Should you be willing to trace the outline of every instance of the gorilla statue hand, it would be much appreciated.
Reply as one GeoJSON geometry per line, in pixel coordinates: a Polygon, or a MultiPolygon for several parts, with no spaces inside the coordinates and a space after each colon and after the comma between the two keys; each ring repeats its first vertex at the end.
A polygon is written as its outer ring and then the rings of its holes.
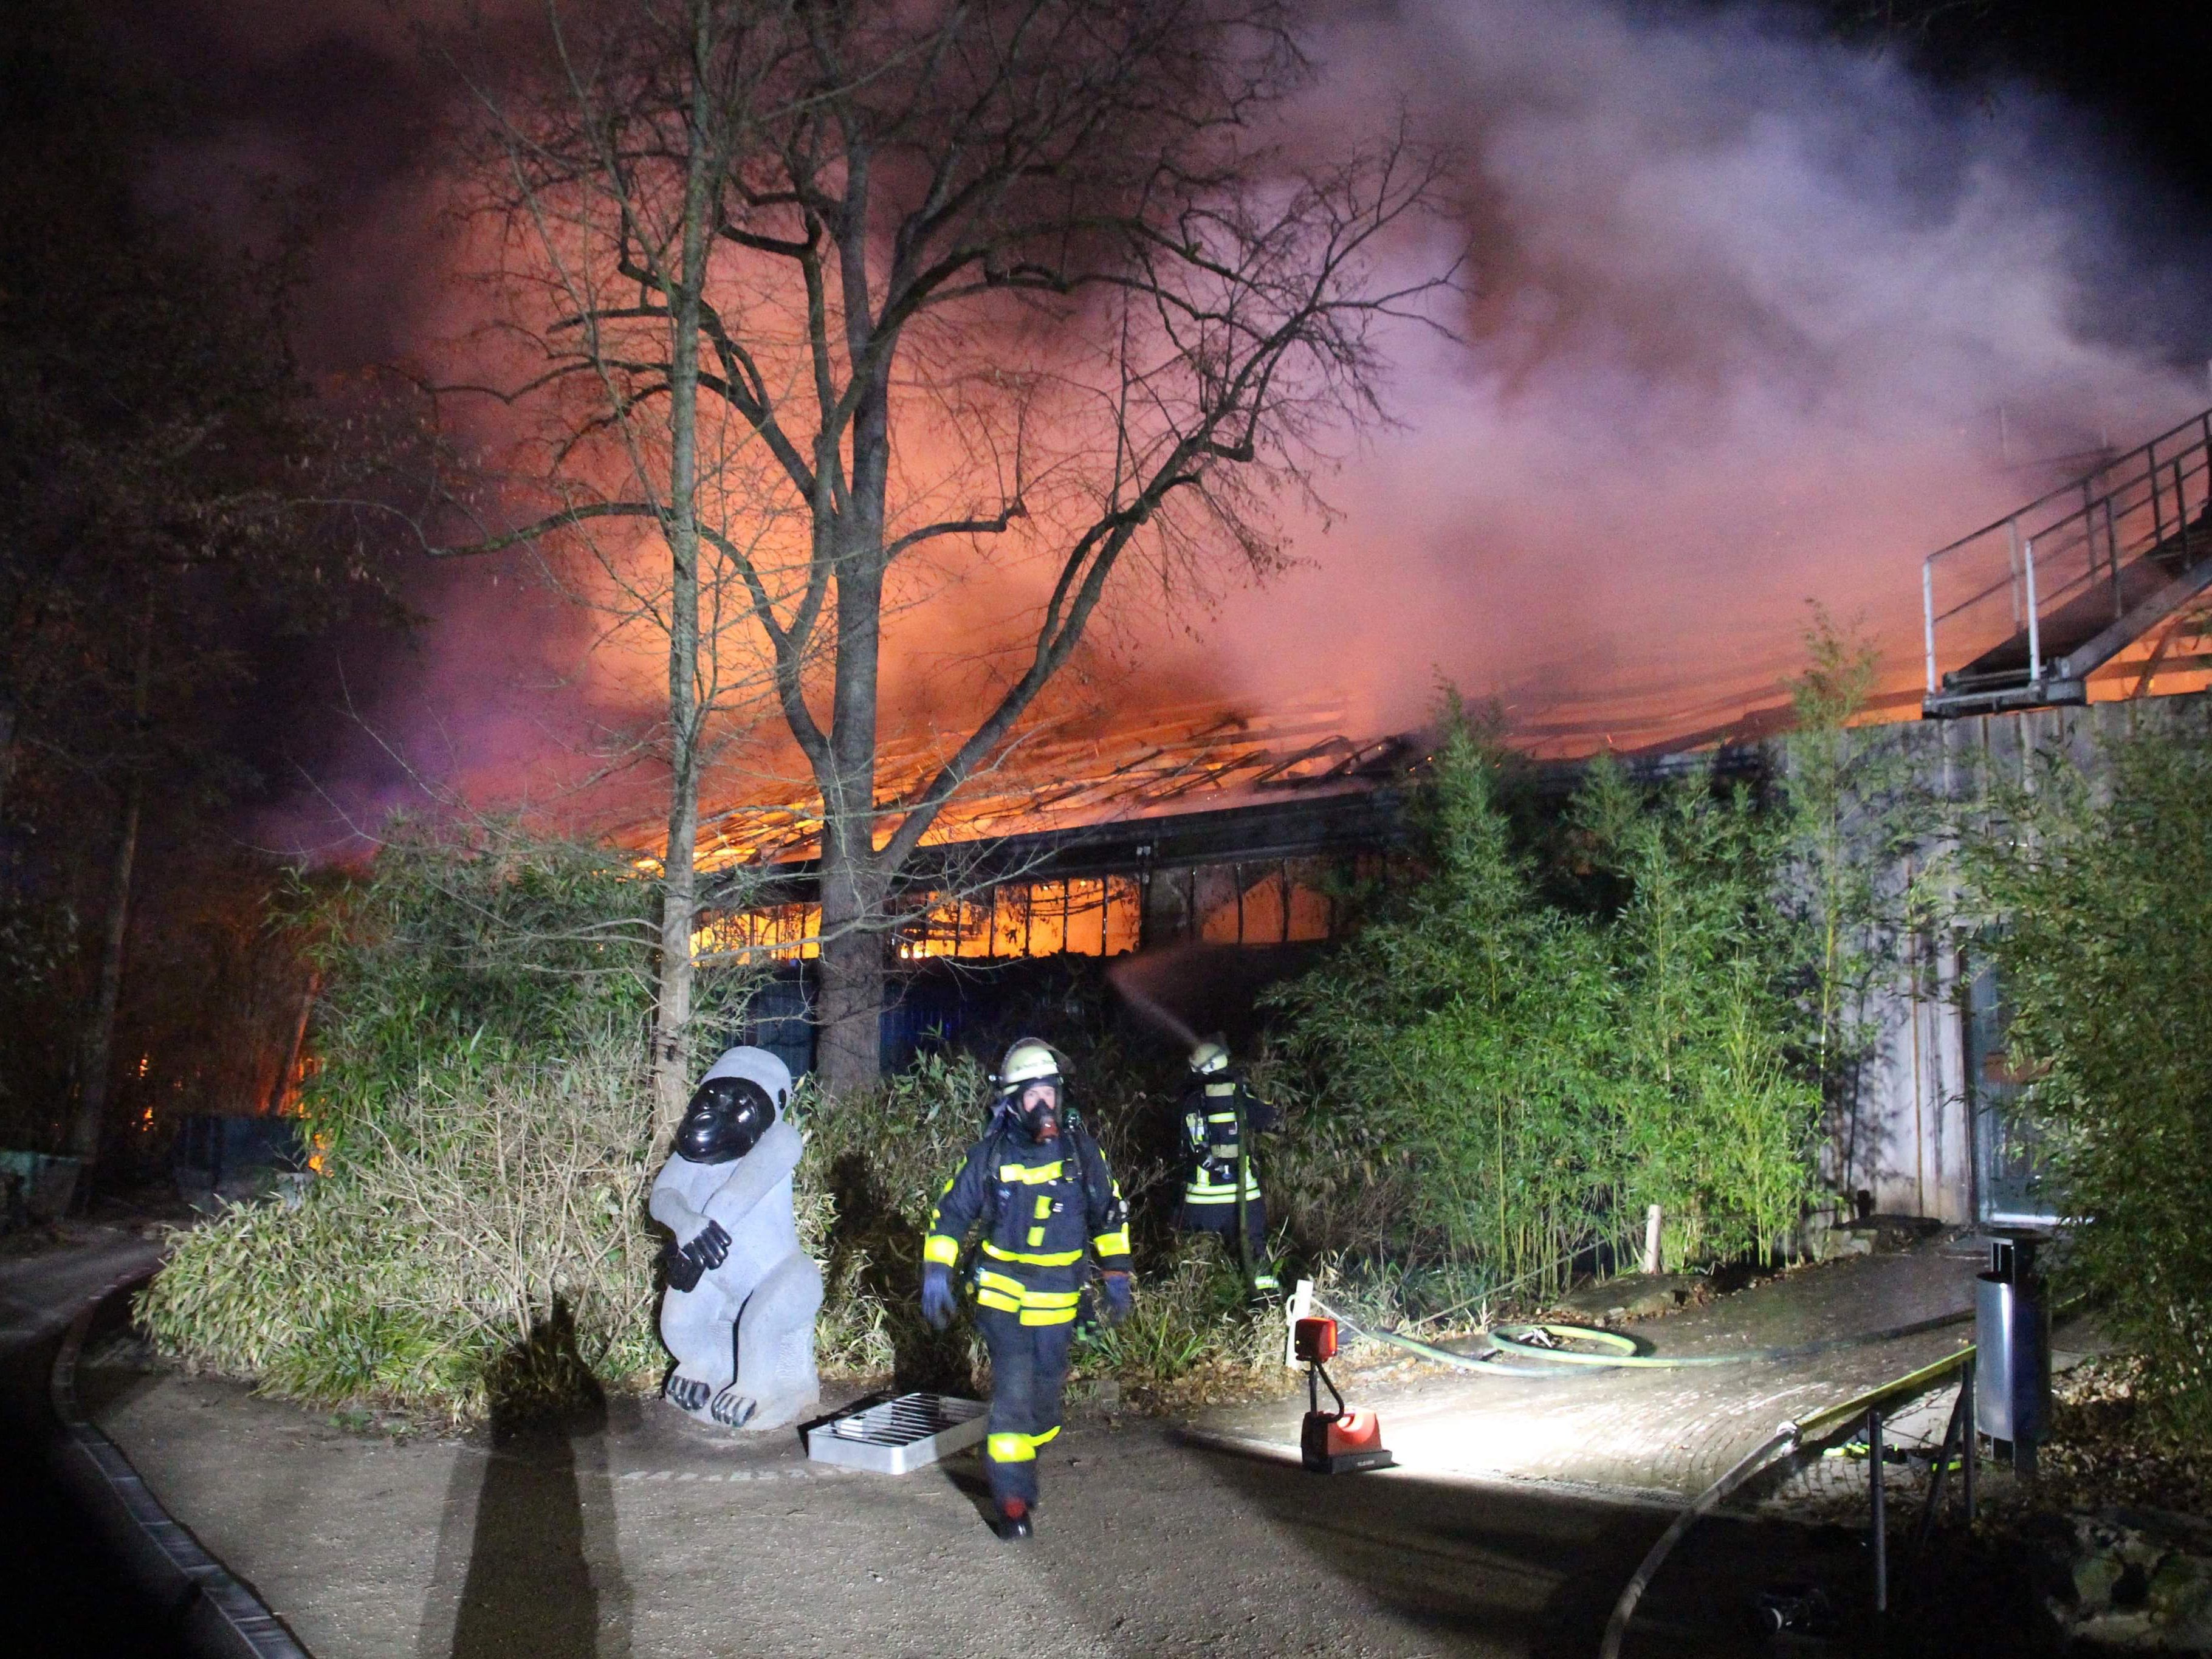
{"type": "Polygon", "coordinates": [[[949,1267],[939,1262],[928,1262],[924,1267],[921,1287],[921,1308],[924,1317],[934,1330],[943,1331],[951,1321],[956,1307],[949,1267]]]}
{"type": "Polygon", "coordinates": [[[1107,1270],[1102,1275],[1102,1284],[1106,1306],[1107,1319],[1109,1324],[1118,1324],[1130,1313],[1133,1304],[1133,1283],[1129,1272],[1118,1270],[1107,1270]]]}
{"type": "Polygon", "coordinates": [[[732,1241],[730,1236],[718,1222],[708,1218],[699,1231],[682,1246],[684,1252],[708,1271],[720,1267],[726,1258],[732,1241]]]}

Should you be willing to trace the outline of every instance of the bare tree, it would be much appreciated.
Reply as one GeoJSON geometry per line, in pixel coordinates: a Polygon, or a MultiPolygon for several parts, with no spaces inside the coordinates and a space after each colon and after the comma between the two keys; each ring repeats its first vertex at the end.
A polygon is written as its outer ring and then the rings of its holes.
{"type": "Polygon", "coordinates": [[[697,890],[690,868],[702,758],[714,714],[699,657],[709,601],[738,600],[772,699],[822,800],[823,1073],[833,1091],[873,1080],[892,885],[948,802],[1010,739],[1133,562],[1182,592],[1214,557],[1263,574],[1281,559],[1275,499],[1309,489],[1316,438],[1378,410],[1376,325],[1413,313],[1457,268],[1386,283],[1385,253],[1434,201],[1442,165],[1398,135],[1322,164],[1301,163],[1280,140],[1285,105],[1310,79],[1285,8],[1269,0],[1002,0],[911,7],[800,0],[630,0],[579,12],[547,5],[550,71],[522,94],[483,94],[495,137],[476,174],[521,258],[507,287],[544,295],[524,334],[535,360],[500,395],[534,412],[540,499],[437,544],[447,555],[597,535],[627,522],[665,574],[670,793],[659,1054],[682,1050],[697,890]],[[959,569],[1023,618],[966,721],[920,782],[886,792],[877,766],[887,621],[959,569]]]}

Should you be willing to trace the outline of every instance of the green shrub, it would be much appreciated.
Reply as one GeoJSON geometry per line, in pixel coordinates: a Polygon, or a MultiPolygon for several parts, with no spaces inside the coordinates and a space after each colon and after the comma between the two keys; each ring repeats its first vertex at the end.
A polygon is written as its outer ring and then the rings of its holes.
{"type": "MultiPolygon", "coordinates": [[[[629,1388],[657,1376],[664,1360],[652,1331],[653,1237],[642,1203],[656,1162],[647,1067],[653,890],[611,849],[529,836],[510,824],[482,826],[465,841],[401,824],[364,878],[296,889],[296,918],[318,936],[325,988],[313,1033],[319,1067],[307,1094],[307,1122],[322,1174],[297,1207],[242,1206],[177,1237],[169,1262],[141,1298],[141,1318],[161,1348],[189,1364],[256,1378],[270,1392],[324,1403],[366,1395],[456,1420],[477,1414],[502,1355],[538,1353],[532,1333],[557,1326],[571,1350],[542,1376],[501,1370],[509,1390],[559,1389],[576,1364],[604,1383],[629,1388]]],[[[743,990],[726,977],[708,988],[709,1009],[743,990]]]]}
{"type": "Polygon", "coordinates": [[[1420,877],[1314,971],[1272,994],[1301,1085],[1278,1167],[1316,1243],[1404,1255],[1480,1260],[1497,1280],[1551,1274],[1553,1264],[1594,1242],[1607,1215],[1613,1125],[1600,1061],[1611,1010],[1606,966],[1595,929],[1540,899],[1530,861],[1516,850],[1495,792],[1495,763],[1455,702],[1416,812],[1420,877]],[[1352,1235],[1310,1230],[1317,1212],[1368,1210],[1376,1231],[1352,1235]]]}
{"type": "Polygon", "coordinates": [[[2072,1260],[2086,1286],[2100,1294],[2109,1333],[2142,1357],[2143,1389],[2176,1425],[2199,1438],[2212,1433],[2212,1000],[2203,988],[2212,982],[2212,749],[2200,724],[2131,736],[2112,747],[2110,796],[2102,799],[2062,757],[2045,757],[2030,788],[2000,794],[1988,817],[1964,828],[1962,860],[1972,900],[1993,923],[1987,943],[2013,1012],[2006,1043],[2014,1072],[2034,1078],[2018,1104],[2049,1135],[2050,1178],[2074,1227],[2072,1260]]]}
{"type": "Polygon", "coordinates": [[[170,1261],[141,1299],[140,1316],[156,1343],[185,1362],[258,1378],[269,1392],[318,1402],[366,1396],[458,1419],[483,1410],[485,1378],[503,1353],[526,1350],[532,1330],[562,1309],[574,1324],[575,1357],[603,1382],[629,1388],[657,1377],[663,1361],[650,1325],[656,1240],[643,1217],[653,1125],[643,1042],[628,1030],[584,1046],[557,1064],[510,1055],[426,1071],[350,1121],[344,1156],[296,1207],[241,1206],[178,1237],[170,1261]]]}
{"type": "MultiPolygon", "coordinates": [[[[1538,1296],[1558,1286],[1576,1255],[1637,1233],[1647,1203],[1665,1206],[1674,1259],[1696,1261],[1769,1250],[1791,1237],[1810,1186],[1817,1090],[1792,1066],[1786,979],[1792,933],[1773,903],[1778,835],[1744,793],[1722,793],[1700,777],[1649,795],[1601,763],[1546,845],[1531,848],[1501,798],[1501,755],[1449,699],[1441,739],[1417,799],[1408,880],[1316,969],[1273,994],[1290,1063],[1291,1127],[1273,1160],[1298,1233],[1312,1252],[1431,1272],[1462,1303],[1519,1285],[1538,1296]]],[[[1401,1279],[1398,1294],[1435,1307],[1443,1297],[1401,1279]]]]}
{"type": "Polygon", "coordinates": [[[1793,1071],[1787,1050],[1795,1012],[1785,994],[1794,932],[1772,920],[1781,824],[1758,813],[1744,789],[1720,793],[1703,777],[1680,781],[1650,794],[1634,788],[1610,760],[1593,765],[1572,811],[1592,861],[1617,878],[1626,898],[1600,933],[1610,967],[1611,1028],[1602,1061],[1615,1107],[1613,1197],[1631,1224],[1653,1203],[1663,1207],[1668,1261],[1690,1263],[1765,1254],[1793,1237],[1812,1185],[1819,1089],[1793,1071]]]}

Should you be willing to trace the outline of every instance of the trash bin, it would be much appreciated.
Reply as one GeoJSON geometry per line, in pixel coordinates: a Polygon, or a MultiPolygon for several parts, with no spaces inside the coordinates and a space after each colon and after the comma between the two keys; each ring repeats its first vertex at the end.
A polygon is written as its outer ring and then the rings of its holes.
{"type": "Polygon", "coordinates": [[[2010,1450],[2015,1469],[2032,1470],[2035,1446],[2046,1436],[2050,1417],[2051,1375],[2049,1303],[2045,1281],[2035,1271],[2035,1255],[2045,1236],[2024,1231],[1993,1234],[1990,1270],[1978,1276],[1976,1290],[1977,1345],[1975,1409],[1979,1430],[2010,1450]]]}

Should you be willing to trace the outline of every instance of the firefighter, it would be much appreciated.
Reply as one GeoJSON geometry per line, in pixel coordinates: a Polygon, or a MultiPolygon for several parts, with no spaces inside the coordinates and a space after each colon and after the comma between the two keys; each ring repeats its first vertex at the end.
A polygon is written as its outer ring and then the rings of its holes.
{"type": "Polygon", "coordinates": [[[1062,1059],[1042,1041],[1024,1037],[1009,1048],[994,1080],[995,1107],[988,1129],[942,1190],[925,1239],[921,1296],[923,1314],[934,1328],[944,1329],[956,1309],[952,1275],[969,1231],[980,1224],[980,1247],[970,1273],[979,1325],[989,1351],[994,1383],[984,1462],[996,1512],[993,1528],[1001,1539],[1028,1538],[1038,1496],[1036,1451],[1059,1434],[1071,1336],[1091,1258],[1096,1258],[1109,1320],[1117,1323],[1132,1304],[1132,1285],[1126,1205],[1098,1146],[1068,1106],[1062,1059]]]}
{"type": "Polygon", "coordinates": [[[1189,1078],[1182,1100],[1183,1131],[1188,1166],[1179,1224],[1184,1231],[1217,1234],[1235,1254],[1249,1286],[1255,1295],[1272,1297],[1280,1287],[1267,1261],[1265,1206],[1250,1152],[1251,1137],[1276,1126],[1276,1110],[1249,1092],[1223,1042],[1218,1039],[1199,1042],[1188,1058],[1189,1078]]]}

